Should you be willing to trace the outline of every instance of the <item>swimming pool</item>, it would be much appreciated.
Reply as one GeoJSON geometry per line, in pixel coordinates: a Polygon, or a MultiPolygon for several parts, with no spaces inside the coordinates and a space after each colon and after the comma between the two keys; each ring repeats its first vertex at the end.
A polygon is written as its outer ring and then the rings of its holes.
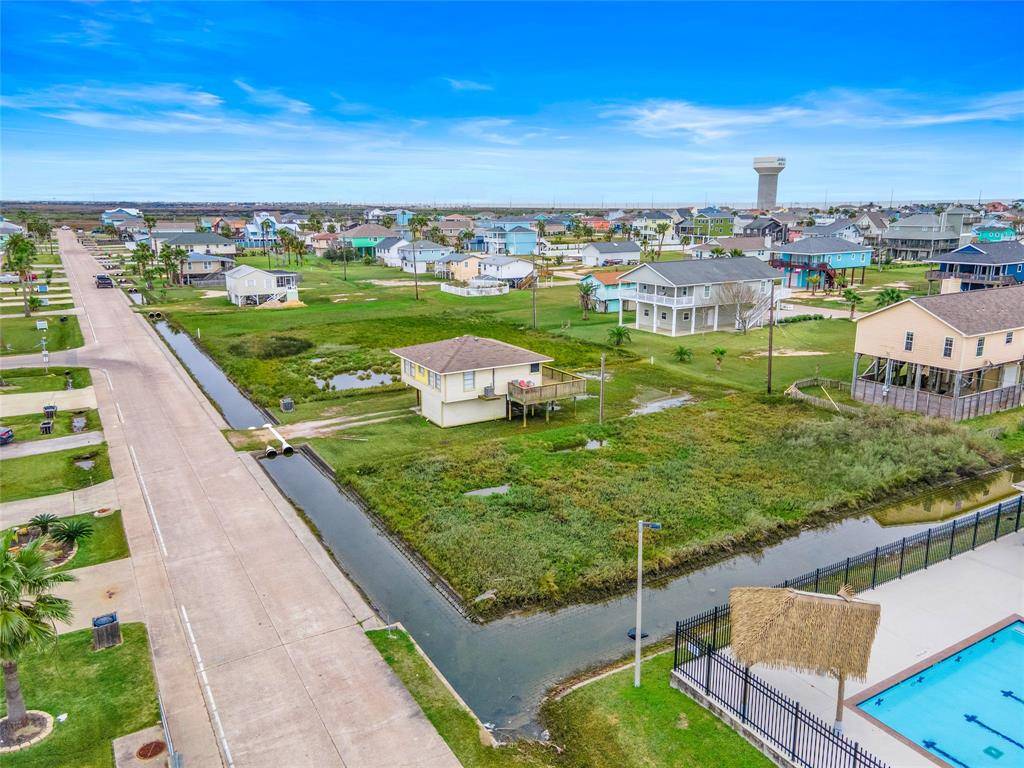
{"type": "Polygon", "coordinates": [[[1024,768],[1024,620],[1016,617],[1011,622],[964,647],[957,648],[924,668],[914,672],[899,682],[858,702],[857,708],[921,751],[954,768],[1024,768]]]}

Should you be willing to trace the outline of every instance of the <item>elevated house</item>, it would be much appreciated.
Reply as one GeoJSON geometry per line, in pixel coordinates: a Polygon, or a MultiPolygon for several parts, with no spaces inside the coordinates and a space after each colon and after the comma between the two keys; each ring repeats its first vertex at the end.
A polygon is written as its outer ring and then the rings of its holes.
{"type": "Polygon", "coordinates": [[[881,244],[892,258],[900,260],[931,261],[956,249],[962,244],[961,239],[964,233],[964,215],[947,211],[940,215],[929,213],[919,213],[902,218],[891,224],[881,236],[881,244]]]}
{"type": "Polygon", "coordinates": [[[415,272],[419,274],[433,274],[438,261],[454,253],[454,249],[448,246],[438,244],[428,240],[421,239],[399,247],[398,252],[401,262],[401,267],[403,271],[411,273],[415,272]]]}
{"type": "Polygon", "coordinates": [[[857,244],[837,237],[808,237],[795,242],[778,244],[772,248],[771,266],[783,270],[786,287],[805,289],[813,285],[807,278],[818,276],[818,285],[824,289],[846,284],[853,284],[856,280],[856,269],[861,269],[861,283],[865,280],[866,267],[870,265],[873,251],[869,246],[857,244]]]}
{"type": "MultiPolygon", "coordinates": [[[[623,324],[624,302],[635,302],[636,310],[634,325],[636,329],[675,337],[701,332],[758,326],[765,322],[772,302],[772,284],[780,284],[784,275],[755,257],[730,258],[655,262],[641,265],[619,276],[620,285],[634,283],[634,288],[620,287],[619,325],[623,324]]],[[[786,289],[776,288],[774,294],[776,304],[790,294],[786,289]]]]}
{"type": "Polygon", "coordinates": [[[770,237],[766,236],[762,237],[756,236],[747,237],[743,236],[717,237],[700,244],[690,246],[686,249],[694,259],[714,258],[718,256],[731,256],[734,250],[741,251],[743,256],[755,257],[763,261],[769,261],[772,245],[770,237]]]}
{"type": "Polygon", "coordinates": [[[743,236],[769,237],[771,241],[776,243],[785,242],[788,238],[788,229],[786,225],[775,218],[766,216],[759,216],[744,224],[742,231],[743,236]]]}
{"type": "Polygon", "coordinates": [[[618,265],[639,264],[642,253],[639,244],[629,240],[624,241],[596,242],[587,244],[579,251],[583,264],[589,267],[600,267],[612,265],[618,265]]]}
{"type": "Polygon", "coordinates": [[[278,231],[279,227],[278,220],[269,212],[256,212],[251,221],[246,223],[243,229],[243,247],[257,249],[269,249],[275,247],[279,241],[278,231]]]}
{"type": "Polygon", "coordinates": [[[614,313],[619,311],[621,303],[623,311],[629,311],[636,308],[631,302],[624,302],[620,297],[621,290],[635,290],[637,284],[630,282],[619,283],[620,278],[626,273],[622,271],[602,271],[586,275],[579,281],[584,284],[590,284],[594,286],[592,297],[594,310],[599,313],[614,313]]]}
{"type": "Polygon", "coordinates": [[[959,281],[959,289],[965,291],[1011,285],[1024,282],[1024,244],[1016,240],[972,243],[952,251],[937,260],[937,269],[929,270],[925,275],[930,282],[954,279],[959,281]]]}
{"type": "Polygon", "coordinates": [[[453,253],[435,263],[435,275],[444,279],[466,282],[481,275],[479,264],[484,257],[480,254],[470,253],[453,253]]]}
{"type": "Polygon", "coordinates": [[[113,209],[106,210],[101,213],[100,219],[101,225],[114,225],[129,218],[136,219],[143,219],[143,214],[139,209],[135,208],[118,207],[113,209]]]}
{"type": "Polygon", "coordinates": [[[297,285],[299,281],[299,275],[294,272],[279,270],[265,270],[247,265],[239,265],[225,272],[225,285],[229,300],[237,306],[258,306],[269,301],[294,301],[298,299],[297,285]]]}
{"type": "Polygon", "coordinates": [[[834,220],[829,223],[802,228],[801,239],[819,237],[833,237],[842,239],[858,245],[863,244],[864,239],[854,219],[841,219],[834,220]]]}
{"type": "Polygon", "coordinates": [[[714,238],[727,237],[733,235],[733,214],[714,207],[705,207],[690,215],[681,208],[682,217],[675,225],[675,230],[680,242],[702,243],[714,238]]]}
{"type": "Polygon", "coordinates": [[[467,335],[439,341],[394,349],[390,352],[401,360],[401,380],[416,390],[422,415],[439,426],[446,427],[512,417],[516,411],[521,412],[524,424],[529,409],[541,408],[547,416],[556,401],[586,395],[586,380],[549,366],[553,358],[497,340],[467,335]]]}
{"type": "Polygon", "coordinates": [[[1024,285],[985,290],[960,291],[954,279],[943,284],[943,294],[910,298],[857,319],[852,393],[855,400],[957,421],[1021,406],[1022,391],[1021,361],[1024,357],[1024,285]]]}
{"type": "Polygon", "coordinates": [[[478,264],[479,274],[493,277],[507,283],[510,288],[524,288],[531,284],[534,277],[534,269],[531,261],[513,256],[490,256],[479,259],[478,264]]]}
{"type": "Polygon", "coordinates": [[[395,236],[390,237],[386,237],[376,243],[374,247],[374,255],[376,259],[386,266],[393,267],[401,267],[402,257],[400,251],[401,248],[409,244],[409,241],[401,237],[395,236]]]}
{"type": "Polygon", "coordinates": [[[500,220],[495,225],[485,230],[483,234],[483,250],[487,253],[493,255],[512,255],[517,256],[534,254],[538,244],[536,231],[528,226],[520,224],[505,227],[500,220]]]}
{"type": "Polygon", "coordinates": [[[397,232],[375,224],[362,224],[340,233],[339,243],[356,249],[362,256],[369,255],[375,255],[376,247],[379,243],[387,238],[396,237],[397,232]]]}
{"type": "Polygon", "coordinates": [[[854,219],[856,225],[864,242],[875,245],[880,244],[882,236],[889,226],[889,219],[880,211],[865,211],[854,219]]]}
{"type": "Polygon", "coordinates": [[[179,261],[180,280],[183,285],[191,285],[201,283],[209,285],[215,284],[220,285],[224,283],[224,274],[235,266],[235,260],[233,256],[192,251],[179,261]]]}
{"type": "Polygon", "coordinates": [[[235,242],[213,232],[186,232],[154,230],[149,239],[151,246],[156,254],[160,253],[161,248],[165,246],[182,248],[186,251],[225,256],[235,256],[237,249],[235,242]]]}
{"type": "Polygon", "coordinates": [[[325,232],[321,232],[311,235],[308,239],[309,246],[313,252],[315,256],[321,257],[330,249],[337,247],[340,236],[336,233],[325,232]]]}

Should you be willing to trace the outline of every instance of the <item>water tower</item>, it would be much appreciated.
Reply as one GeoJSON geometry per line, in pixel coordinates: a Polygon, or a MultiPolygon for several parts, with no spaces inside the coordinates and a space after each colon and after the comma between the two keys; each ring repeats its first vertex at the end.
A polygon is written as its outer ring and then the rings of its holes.
{"type": "Polygon", "coordinates": [[[753,166],[759,177],[756,208],[769,211],[776,207],[777,201],[778,175],[785,169],[785,158],[776,156],[754,157],[753,166]]]}

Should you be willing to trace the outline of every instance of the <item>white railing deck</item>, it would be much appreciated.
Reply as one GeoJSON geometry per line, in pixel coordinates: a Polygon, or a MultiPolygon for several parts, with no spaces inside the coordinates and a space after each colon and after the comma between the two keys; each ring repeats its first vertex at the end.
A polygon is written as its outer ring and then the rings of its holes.
{"type": "Polygon", "coordinates": [[[620,289],[619,295],[620,299],[647,302],[663,306],[680,307],[689,307],[694,306],[695,300],[694,296],[683,296],[677,297],[651,293],[648,293],[633,289],[620,289]]]}
{"type": "Polygon", "coordinates": [[[509,286],[505,283],[501,283],[500,285],[475,287],[471,286],[459,286],[447,283],[440,284],[441,291],[455,295],[470,297],[481,296],[493,296],[505,294],[509,292],[509,286]]]}

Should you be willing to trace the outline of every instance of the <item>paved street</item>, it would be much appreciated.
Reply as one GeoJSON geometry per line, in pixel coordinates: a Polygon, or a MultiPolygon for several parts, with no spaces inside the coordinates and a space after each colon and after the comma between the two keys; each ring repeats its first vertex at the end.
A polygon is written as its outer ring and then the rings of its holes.
{"type": "MultiPolygon", "coordinates": [[[[83,307],[84,349],[51,355],[52,364],[82,364],[92,368],[95,392],[109,445],[117,492],[131,549],[133,577],[152,642],[156,672],[174,744],[189,766],[424,766],[458,766],[458,762],[366,638],[361,625],[379,626],[379,621],[262,472],[233,451],[220,433],[226,424],[144,319],[131,311],[127,298],[119,291],[96,291],[90,283],[98,265],[68,232],[60,232],[61,248],[77,303],[83,307]]],[[[28,356],[1,360],[4,367],[39,361],[28,356]]]]}

